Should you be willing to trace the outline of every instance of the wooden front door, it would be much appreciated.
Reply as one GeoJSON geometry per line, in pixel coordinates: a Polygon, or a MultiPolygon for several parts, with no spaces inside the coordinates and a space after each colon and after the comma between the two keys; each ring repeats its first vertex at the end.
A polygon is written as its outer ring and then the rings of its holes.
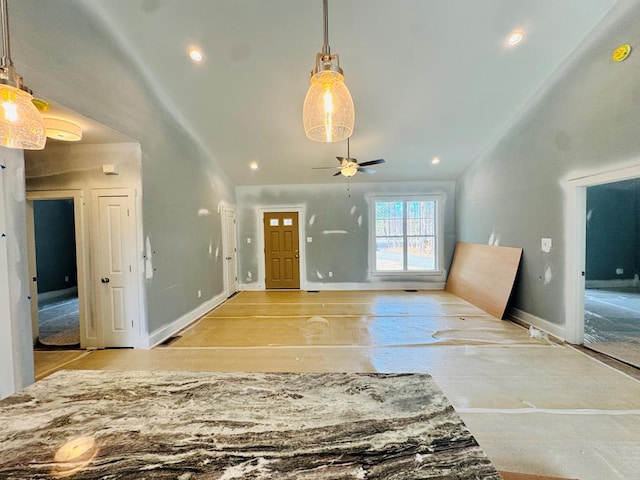
{"type": "Polygon", "coordinates": [[[273,212],[264,214],[265,263],[265,284],[267,289],[300,289],[299,258],[298,212],[273,212]]]}

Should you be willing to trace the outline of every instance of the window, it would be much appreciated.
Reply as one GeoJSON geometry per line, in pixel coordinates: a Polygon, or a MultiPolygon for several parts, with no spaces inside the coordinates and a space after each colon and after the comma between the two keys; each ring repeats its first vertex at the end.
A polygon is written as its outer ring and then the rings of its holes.
{"type": "Polygon", "coordinates": [[[374,199],[374,222],[373,243],[375,247],[375,254],[373,258],[373,271],[377,273],[430,272],[435,272],[439,269],[438,260],[439,201],[437,197],[385,198],[378,197],[374,199]]]}

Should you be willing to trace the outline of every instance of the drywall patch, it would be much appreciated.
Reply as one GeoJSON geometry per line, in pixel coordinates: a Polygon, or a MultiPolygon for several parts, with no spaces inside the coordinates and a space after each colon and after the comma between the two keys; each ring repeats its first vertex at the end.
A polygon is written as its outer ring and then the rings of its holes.
{"type": "Polygon", "coordinates": [[[317,269],[316,274],[318,279],[322,280],[324,278],[323,274],[319,271],[317,269]]]}
{"type": "Polygon", "coordinates": [[[147,236],[145,242],[145,276],[147,280],[151,280],[153,277],[153,272],[154,272],[152,260],[153,253],[149,236],[147,236]]]}
{"type": "Polygon", "coordinates": [[[310,226],[313,226],[315,222],[316,216],[314,213],[309,219],[309,222],[308,222],[310,226]]]}
{"type": "Polygon", "coordinates": [[[358,226],[362,227],[363,216],[361,215],[359,215],[357,220],[358,226]]]}
{"type": "Polygon", "coordinates": [[[558,131],[555,135],[554,142],[559,151],[568,152],[572,149],[572,143],[571,136],[567,132],[563,131],[558,131]]]}
{"type": "Polygon", "coordinates": [[[548,285],[551,281],[553,277],[552,271],[550,266],[547,266],[544,273],[544,285],[548,285]]]}
{"type": "Polygon", "coordinates": [[[326,235],[339,234],[348,234],[348,232],[344,230],[324,230],[322,233],[326,235]]]}
{"type": "Polygon", "coordinates": [[[212,213],[206,208],[200,208],[197,213],[198,217],[204,217],[209,215],[212,213]]]}
{"type": "Polygon", "coordinates": [[[353,216],[355,214],[357,206],[356,208],[356,206],[352,206],[352,208],[350,210],[350,214],[353,216]]]}
{"type": "Polygon", "coordinates": [[[495,233],[495,229],[493,230],[489,238],[488,245],[499,246],[500,242],[500,238],[499,234],[495,233]]]}
{"type": "Polygon", "coordinates": [[[247,282],[252,282],[252,272],[250,271],[247,272],[247,276],[246,278],[247,282]]]}

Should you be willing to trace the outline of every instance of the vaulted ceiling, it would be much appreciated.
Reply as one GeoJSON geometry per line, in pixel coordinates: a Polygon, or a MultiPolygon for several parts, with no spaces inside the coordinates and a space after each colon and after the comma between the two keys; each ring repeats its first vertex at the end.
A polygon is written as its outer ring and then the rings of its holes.
{"type": "MultiPolygon", "coordinates": [[[[351,156],[363,161],[384,157],[387,163],[378,167],[376,175],[357,175],[352,181],[394,181],[454,179],[504,131],[541,86],[572,55],[616,0],[329,0],[329,43],[333,53],[338,53],[356,108],[355,130],[351,142],[351,156]],[[524,31],[524,40],[514,48],[506,45],[507,34],[516,29],[524,31]],[[436,155],[441,163],[431,164],[436,155]]],[[[87,7],[113,32],[114,37],[139,66],[164,104],[186,128],[190,129],[237,185],[345,182],[344,177],[331,178],[332,170],[315,170],[311,167],[338,165],[335,156],[346,156],[346,142],[323,144],[307,139],[302,127],[302,107],[315,57],[322,44],[322,0],[86,0],[87,7]],[[186,56],[190,46],[200,47],[206,58],[198,65],[186,56]],[[260,167],[254,171],[248,167],[253,161],[260,167]]]]}

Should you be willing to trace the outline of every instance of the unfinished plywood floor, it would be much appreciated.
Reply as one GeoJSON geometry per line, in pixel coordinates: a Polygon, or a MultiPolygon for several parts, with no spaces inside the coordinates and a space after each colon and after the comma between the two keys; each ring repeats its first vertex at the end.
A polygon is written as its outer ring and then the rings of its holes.
{"type": "Polygon", "coordinates": [[[587,480],[625,480],[636,477],[640,467],[640,383],[625,375],[569,347],[530,339],[525,329],[486,315],[468,303],[446,292],[297,292],[243,292],[208,314],[182,333],[180,338],[168,346],[149,350],[97,350],[66,365],[68,369],[309,372],[426,372],[433,376],[498,469],[510,471],[587,480]]]}

